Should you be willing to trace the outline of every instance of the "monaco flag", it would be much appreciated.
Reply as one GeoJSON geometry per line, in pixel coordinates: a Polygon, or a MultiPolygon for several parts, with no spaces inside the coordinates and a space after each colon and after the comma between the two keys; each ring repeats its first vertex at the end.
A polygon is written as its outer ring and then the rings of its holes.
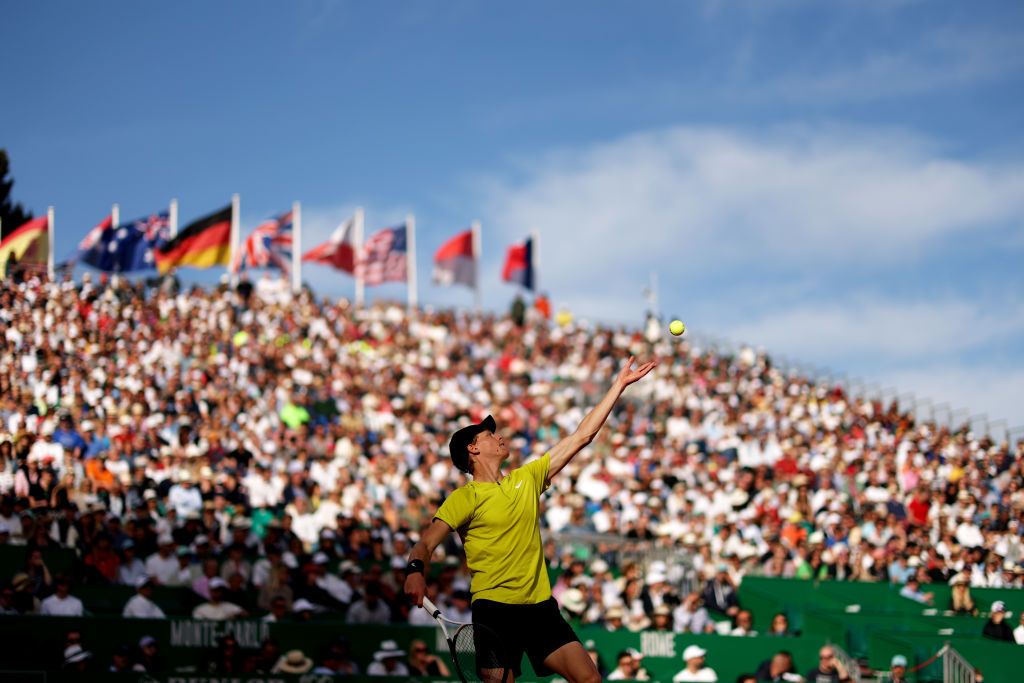
{"type": "Polygon", "coordinates": [[[518,284],[531,291],[534,289],[535,273],[533,238],[528,238],[522,243],[513,245],[508,248],[502,275],[504,281],[518,284]]]}
{"type": "Polygon", "coordinates": [[[442,245],[435,254],[433,277],[435,283],[447,286],[455,284],[462,284],[472,288],[476,287],[477,254],[475,254],[473,230],[471,229],[454,236],[442,245]]]}
{"type": "Polygon", "coordinates": [[[339,226],[332,234],[329,240],[315,247],[303,255],[302,261],[319,263],[324,264],[354,275],[355,269],[354,234],[355,217],[351,217],[339,226]]]}

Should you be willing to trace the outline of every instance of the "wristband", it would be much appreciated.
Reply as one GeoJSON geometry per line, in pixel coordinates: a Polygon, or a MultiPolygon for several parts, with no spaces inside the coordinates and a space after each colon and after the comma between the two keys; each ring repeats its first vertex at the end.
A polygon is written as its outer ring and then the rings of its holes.
{"type": "Polygon", "coordinates": [[[422,560],[415,559],[409,561],[406,567],[405,572],[407,577],[413,574],[424,574],[425,570],[425,566],[422,560]]]}

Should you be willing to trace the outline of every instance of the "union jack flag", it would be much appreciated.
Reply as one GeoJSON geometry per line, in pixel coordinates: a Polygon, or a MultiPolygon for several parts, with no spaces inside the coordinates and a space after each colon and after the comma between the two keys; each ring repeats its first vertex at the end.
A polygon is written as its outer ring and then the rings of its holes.
{"type": "Polygon", "coordinates": [[[290,211],[258,226],[242,245],[231,266],[231,271],[236,273],[245,268],[273,268],[288,273],[291,265],[293,237],[293,221],[292,212],[290,211]]]}
{"type": "Polygon", "coordinates": [[[139,219],[134,222],[134,226],[143,233],[145,239],[150,246],[159,246],[170,239],[170,226],[169,215],[166,211],[153,214],[146,218],[139,219]]]}
{"type": "Polygon", "coordinates": [[[407,256],[408,252],[407,229],[404,224],[397,227],[383,229],[368,238],[356,268],[366,285],[379,285],[385,282],[404,282],[407,278],[407,256]]]}

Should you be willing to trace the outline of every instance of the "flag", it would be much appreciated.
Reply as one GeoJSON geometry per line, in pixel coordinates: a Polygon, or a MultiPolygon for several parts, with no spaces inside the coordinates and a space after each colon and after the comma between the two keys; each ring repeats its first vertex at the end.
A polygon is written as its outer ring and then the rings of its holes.
{"type": "Polygon", "coordinates": [[[232,210],[231,205],[197,220],[184,228],[176,236],[161,247],[155,250],[155,258],[159,272],[163,274],[177,267],[188,266],[203,268],[230,264],[232,210]]]}
{"type": "Polygon", "coordinates": [[[453,237],[443,244],[435,254],[433,278],[436,283],[442,285],[462,284],[471,287],[476,287],[477,256],[474,250],[474,231],[470,229],[453,237]]]}
{"type": "Polygon", "coordinates": [[[533,238],[529,238],[523,243],[508,247],[506,259],[503,270],[502,279],[507,282],[517,283],[529,290],[533,290],[535,277],[533,258],[533,238]]]}
{"type": "Polygon", "coordinates": [[[49,244],[49,223],[47,215],[31,220],[16,228],[0,241],[0,278],[6,275],[8,261],[14,259],[23,263],[43,264],[47,263],[49,244]]]}
{"type": "Polygon", "coordinates": [[[83,254],[93,248],[102,238],[105,231],[111,229],[113,219],[112,215],[109,215],[101,221],[101,222],[91,229],[78,245],[78,253],[83,254]]]}
{"type": "Polygon", "coordinates": [[[405,282],[408,278],[408,251],[407,228],[405,224],[391,228],[385,228],[372,235],[366,242],[357,265],[366,285],[378,285],[388,282],[405,282]]]}
{"type": "Polygon", "coordinates": [[[302,256],[302,261],[319,263],[330,266],[351,274],[355,274],[354,230],[355,226],[355,217],[353,216],[338,226],[327,241],[313,248],[302,256]]]}
{"type": "Polygon", "coordinates": [[[280,270],[286,274],[290,271],[293,240],[293,215],[290,211],[258,226],[242,245],[231,266],[231,272],[236,273],[245,268],[271,268],[280,270]]]}
{"type": "Polygon", "coordinates": [[[170,237],[170,225],[168,212],[159,212],[146,217],[133,220],[113,228],[111,216],[107,218],[91,230],[80,243],[78,254],[73,258],[104,272],[125,273],[152,270],[156,268],[154,251],[162,246],[170,237]]]}

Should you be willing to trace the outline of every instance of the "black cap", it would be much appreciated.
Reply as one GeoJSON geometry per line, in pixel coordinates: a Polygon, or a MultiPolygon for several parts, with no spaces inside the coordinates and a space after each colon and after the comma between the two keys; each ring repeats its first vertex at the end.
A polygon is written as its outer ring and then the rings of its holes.
{"type": "Polygon", "coordinates": [[[468,445],[472,443],[478,434],[485,431],[495,433],[496,425],[494,418],[489,415],[479,423],[470,425],[459,430],[453,434],[449,446],[453,464],[461,471],[465,473],[470,473],[468,445]]]}

